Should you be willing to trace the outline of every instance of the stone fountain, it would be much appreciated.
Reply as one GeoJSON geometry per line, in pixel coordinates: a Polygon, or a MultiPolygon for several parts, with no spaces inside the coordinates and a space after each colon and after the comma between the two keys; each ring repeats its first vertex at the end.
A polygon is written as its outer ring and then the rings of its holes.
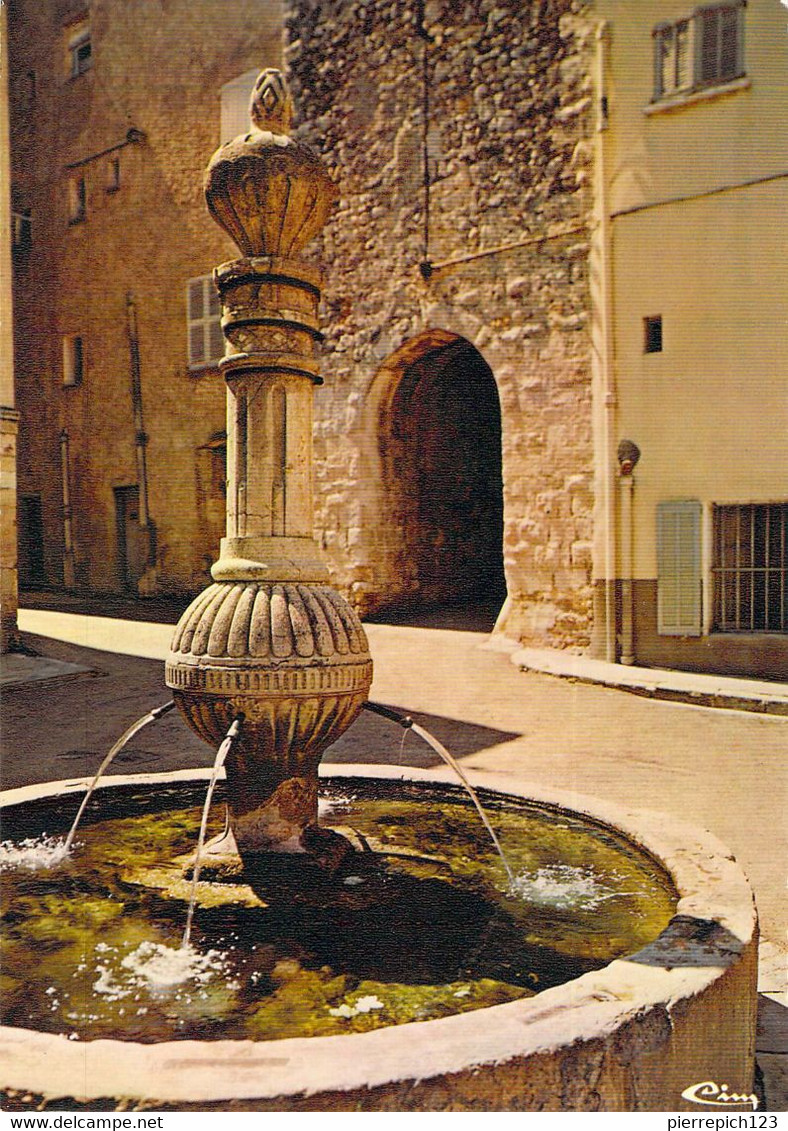
{"type": "Polygon", "coordinates": [[[227,534],[212,572],[215,582],[191,604],[176,628],[165,677],[188,724],[215,747],[235,717],[243,717],[242,729],[226,760],[231,831],[223,846],[232,852],[231,837],[244,859],[264,853],[301,854],[332,860],[343,850],[335,835],[319,830],[317,822],[317,768],[323,753],[356,718],[370,691],[372,664],[363,628],[352,606],[328,584],[328,573],[313,538],[311,465],[312,389],[320,380],[314,345],[319,341],[320,272],[300,253],[327,221],[338,191],[323,163],[310,148],[289,136],[293,105],[281,73],[268,69],[259,76],[251,99],[252,132],[223,146],[210,160],[204,188],[210,213],[236,243],[244,257],[222,265],[214,273],[222,304],[226,354],[220,365],[227,382],[227,534]]]}
{"type": "MultiPolygon", "coordinates": [[[[131,990],[114,980],[129,962],[85,968],[89,925],[95,962],[121,936],[129,893],[154,888],[156,920],[170,895],[180,915],[186,884],[179,864],[165,881],[148,880],[157,837],[176,841],[181,825],[173,804],[195,805],[207,779],[204,772],[105,778],[85,837],[102,866],[121,828],[143,865],[121,872],[117,894],[108,900],[103,871],[91,894],[66,860],[61,884],[69,897],[58,914],[55,894],[44,884],[43,915],[29,930],[46,944],[32,961],[45,967],[54,948],[46,934],[61,919],[67,935],[62,982],[42,995],[46,1012],[74,981],[68,962],[83,956],[83,984],[113,1001],[145,1003],[130,1018],[119,1005],[115,1035],[91,1029],[90,1003],[83,1033],[31,1025],[27,982],[19,976],[11,1019],[0,1030],[0,1081],[7,1108],[116,1106],[170,1110],[523,1110],[696,1111],[697,1097],[735,1093],[739,1108],[756,1107],[753,1086],[757,928],[750,886],[726,849],[707,834],[657,815],[621,810],[591,799],[519,786],[492,776],[468,775],[501,824],[508,824],[518,869],[538,852],[548,865],[529,880],[530,901],[517,907],[514,894],[491,869],[465,900],[462,889],[487,845],[472,839],[448,772],[350,765],[319,776],[320,757],[363,709],[373,671],[365,636],[355,612],[332,587],[312,536],[310,430],[321,276],[301,253],[327,220],[337,190],[320,159],[289,134],[292,105],[281,74],[265,70],[254,87],[251,132],[219,149],[205,177],[209,209],[243,254],[215,271],[227,348],[221,367],[228,384],[228,525],[211,585],[187,610],[175,630],[165,678],[189,726],[214,747],[238,724],[226,761],[228,826],[209,847],[214,877],[200,910],[223,924],[230,906],[250,925],[271,923],[266,885],[286,874],[295,903],[304,892],[323,917],[314,953],[336,936],[333,972],[315,960],[306,981],[312,992],[339,993],[345,954],[377,923],[373,951],[358,977],[378,977],[412,895],[428,892],[423,920],[453,912],[452,929],[429,937],[438,960],[459,938],[476,962],[497,933],[510,986],[490,1005],[465,1011],[460,1003],[476,990],[443,972],[438,1013],[413,1012],[367,1031],[342,1030],[347,1021],[387,1004],[368,992],[321,1014],[322,1034],[269,1039],[244,1029],[244,1039],[215,1039],[210,1027],[226,1004],[201,986],[185,1009],[202,1008],[201,1040],[179,1031],[174,1039],[138,1034],[139,1015],[160,1007],[166,1022],[172,1003],[134,982],[131,990]],[[642,894],[597,887],[591,910],[566,912],[542,899],[567,874],[583,876],[584,854],[612,854],[610,878],[651,876],[642,894]],[[349,837],[318,823],[318,787],[340,793],[354,814],[371,798],[380,826],[404,830],[404,842],[376,849],[372,835],[349,837]],[[415,865],[397,909],[385,918],[396,879],[387,874],[355,903],[346,884],[363,885],[388,851],[399,868],[415,865]],[[601,902],[635,897],[633,916],[648,915],[652,891],[662,907],[652,930],[614,915],[614,937],[605,937],[601,902]],[[537,993],[508,963],[513,943],[521,962],[535,961],[537,993]],[[546,846],[518,849],[519,829],[546,828],[546,846]],[[573,948],[585,959],[563,981],[550,971],[573,948]],[[544,926],[558,936],[546,960],[533,941],[544,926]]],[[[63,782],[9,792],[1,798],[6,826],[17,837],[57,830],[85,783],[63,782]]],[[[247,980],[247,1009],[255,1010],[259,980],[284,984],[284,1024],[301,1003],[285,995],[295,960],[273,962],[264,955],[247,980]]],[[[396,998],[423,957],[406,932],[400,962],[381,995],[396,998]]],[[[22,910],[11,909],[11,952],[25,933],[24,911],[43,882],[22,878],[11,884],[22,910]]],[[[273,916],[291,911],[280,901],[273,916]]]]}

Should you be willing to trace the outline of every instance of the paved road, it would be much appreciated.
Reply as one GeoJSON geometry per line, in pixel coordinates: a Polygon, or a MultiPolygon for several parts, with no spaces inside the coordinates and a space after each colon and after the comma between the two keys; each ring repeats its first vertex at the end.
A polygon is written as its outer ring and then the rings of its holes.
{"type": "MultiPolygon", "coordinates": [[[[366,626],[377,668],[371,697],[414,715],[470,767],[493,771],[552,787],[596,795],[625,805],[664,810],[708,828],[731,848],[754,884],[764,936],[784,946],[788,927],[785,895],[788,830],[785,756],[788,745],[788,718],[643,699],[611,689],[516,670],[505,653],[489,650],[485,634],[445,629],[373,624],[366,626]]],[[[160,660],[166,653],[171,627],[52,612],[22,611],[21,625],[78,643],[27,636],[36,651],[66,661],[79,662],[97,674],[11,688],[3,695],[3,783],[6,788],[31,781],[88,774],[114,738],[147,709],[166,700],[160,660]]],[[[173,715],[140,734],[116,771],[172,769],[210,763],[212,753],[173,715]]],[[[434,756],[410,734],[401,750],[401,730],[366,713],[327,755],[327,760],[405,762],[412,765],[434,765],[434,756]]]]}

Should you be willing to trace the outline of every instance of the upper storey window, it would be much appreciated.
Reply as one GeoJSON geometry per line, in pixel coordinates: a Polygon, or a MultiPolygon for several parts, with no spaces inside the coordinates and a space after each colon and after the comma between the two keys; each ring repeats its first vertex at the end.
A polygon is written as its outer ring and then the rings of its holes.
{"type": "Polygon", "coordinates": [[[224,144],[239,135],[246,135],[251,128],[249,110],[251,95],[260,72],[258,68],[248,71],[222,86],[220,92],[220,142],[224,144]]]}
{"type": "Polygon", "coordinates": [[[671,24],[660,24],[654,30],[654,100],[725,84],[744,75],[743,49],[745,0],[732,0],[732,2],[699,8],[690,16],[671,24]]]}
{"type": "Polygon", "coordinates": [[[66,59],[67,73],[72,77],[76,77],[88,71],[92,65],[92,49],[90,20],[86,17],[71,25],[65,30],[66,42],[66,59]]]}

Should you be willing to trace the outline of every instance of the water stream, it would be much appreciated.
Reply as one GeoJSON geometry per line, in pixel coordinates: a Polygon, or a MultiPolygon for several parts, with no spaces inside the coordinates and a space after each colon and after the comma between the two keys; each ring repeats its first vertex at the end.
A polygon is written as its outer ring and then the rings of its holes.
{"type": "Polygon", "coordinates": [[[475,790],[461,766],[445,747],[428,731],[415,722],[408,716],[403,716],[389,708],[371,701],[366,701],[364,708],[401,726],[405,730],[411,730],[426,742],[452,770],[456,775],[475,807],[493,843],[505,869],[510,885],[515,885],[515,875],[496,834],[475,790]]]}
{"type": "Polygon", "coordinates": [[[242,718],[237,716],[233,721],[217,751],[212,773],[205,797],[194,865],[193,869],[188,912],[181,947],[184,951],[189,948],[192,925],[196,901],[197,890],[211,802],[219,775],[233,742],[240,730],[242,718]]]}
{"type": "Polygon", "coordinates": [[[175,707],[175,700],[171,700],[161,706],[150,711],[129,727],[112,747],[100,764],[86,792],[67,837],[63,849],[63,856],[68,854],[73,844],[77,829],[88,803],[100,779],[116,756],[127,744],[130,740],[146,726],[162,717],[175,707]]]}

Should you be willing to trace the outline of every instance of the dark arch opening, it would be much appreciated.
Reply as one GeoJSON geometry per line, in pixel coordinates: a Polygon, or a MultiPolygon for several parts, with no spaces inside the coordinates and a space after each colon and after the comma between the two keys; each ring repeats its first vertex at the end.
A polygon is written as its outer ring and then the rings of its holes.
{"type": "Polygon", "coordinates": [[[503,508],[500,401],[493,373],[475,348],[460,338],[425,353],[406,367],[391,400],[385,463],[395,519],[403,541],[399,557],[400,575],[404,581],[403,604],[424,607],[470,600],[483,601],[497,610],[505,595],[502,548],[503,532],[503,508]]]}

